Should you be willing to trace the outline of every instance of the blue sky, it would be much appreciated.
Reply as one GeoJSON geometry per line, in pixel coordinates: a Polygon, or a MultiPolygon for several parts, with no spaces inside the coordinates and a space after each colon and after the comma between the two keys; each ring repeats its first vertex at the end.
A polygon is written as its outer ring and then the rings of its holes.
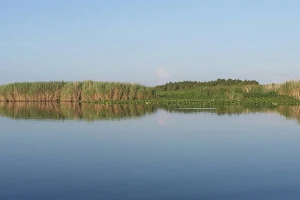
{"type": "Polygon", "coordinates": [[[105,1],[97,0],[26,0],[0,0],[0,84],[19,81],[80,80],[118,81],[125,82],[137,82],[147,85],[154,85],[171,81],[192,80],[203,81],[221,78],[255,79],[262,83],[281,82],[287,80],[300,78],[300,1],[284,1],[268,0],[252,1],[174,0],[109,0],[105,1]]]}

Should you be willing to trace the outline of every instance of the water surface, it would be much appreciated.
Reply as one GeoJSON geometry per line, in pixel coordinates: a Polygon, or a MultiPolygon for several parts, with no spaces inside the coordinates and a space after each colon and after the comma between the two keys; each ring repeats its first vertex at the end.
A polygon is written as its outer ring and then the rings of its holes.
{"type": "Polygon", "coordinates": [[[128,105],[118,106],[85,105],[67,104],[63,105],[53,104],[0,104],[0,161],[0,200],[25,199],[62,199],[66,200],[101,199],[205,199],[300,199],[300,161],[299,157],[300,147],[299,107],[254,108],[232,107],[213,109],[175,109],[177,106],[161,108],[153,106],[128,105]]]}

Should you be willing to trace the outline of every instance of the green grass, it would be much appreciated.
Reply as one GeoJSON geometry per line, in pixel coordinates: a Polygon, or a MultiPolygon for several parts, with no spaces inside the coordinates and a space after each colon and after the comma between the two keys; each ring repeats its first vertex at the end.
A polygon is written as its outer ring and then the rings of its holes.
{"type": "Polygon", "coordinates": [[[217,81],[207,82],[182,82],[167,84],[165,86],[147,87],[139,84],[135,84],[114,82],[97,82],[93,81],[73,82],[47,82],[15,83],[0,86],[0,101],[6,102],[82,102],[102,104],[136,104],[165,105],[201,105],[205,106],[224,105],[299,105],[300,99],[300,81],[289,81],[282,84],[260,85],[254,81],[227,80],[219,79],[217,81]],[[172,87],[175,85],[175,89],[172,87]]]}
{"type": "Polygon", "coordinates": [[[273,105],[299,105],[300,102],[295,96],[280,92],[277,90],[268,88],[262,85],[249,85],[245,86],[225,86],[203,87],[198,87],[197,89],[180,91],[158,91],[159,101],[165,104],[181,104],[200,105],[204,105],[208,106],[213,105],[273,105]]]}

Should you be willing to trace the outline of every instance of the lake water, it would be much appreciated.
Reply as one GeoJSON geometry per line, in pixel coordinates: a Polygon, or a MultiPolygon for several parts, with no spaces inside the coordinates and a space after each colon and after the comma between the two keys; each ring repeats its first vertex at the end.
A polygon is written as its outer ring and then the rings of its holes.
{"type": "Polygon", "coordinates": [[[174,106],[163,108],[151,106],[114,106],[62,104],[7,104],[1,103],[0,111],[0,200],[7,200],[54,200],[110,200],[114,199],[143,200],[177,199],[208,200],[212,199],[233,200],[300,199],[300,107],[254,108],[233,107],[213,109],[178,109],[174,106]]]}

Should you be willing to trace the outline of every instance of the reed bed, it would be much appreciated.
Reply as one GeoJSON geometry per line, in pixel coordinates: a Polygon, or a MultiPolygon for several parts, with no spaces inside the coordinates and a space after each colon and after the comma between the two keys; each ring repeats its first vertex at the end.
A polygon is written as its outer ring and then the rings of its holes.
{"type": "Polygon", "coordinates": [[[0,101],[5,102],[91,102],[101,104],[145,104],[149,103],[154,104],[166,104],[176,102],[183,103],[189,101],[190,104],[194,104],[193,101],[203,102],[217,104],[228,104],[228,102],[243,102],[246,104],[263,104],[262,102],[280,104],[294,105],[300,102],[300,81],[289,81],[282,84],[259,85],[250,81],[238,82],[234,86],[234,80],[225,82],[221,79],[218,81],[193,85],[192,82],[185,82],[173,84],[167,84],[170,88],[166,90],[160,86],[158,87],[147,87],[139,84],[135,84],[114,82],[97,82],[93,81],[75,82],[47,82],[15,83],[0,86],[0,101]],[[180,89],[184,86],[194,88],[192,89],[180,89]],[[179,89],[172,89],[174,85],[179,87],[179,89]],[[213,85],[220,82],[225,84],[213,85]]]}
{"type": "Polygon", "coordinates": [[[156,94],[153,88],[144,86],[139,84],[134,84],[114,82],[96,82],[92,81],[76,82],[65,82],[32,82],[16,83],[4,85],[0,86],[0,101],[7,102],[87,102],[105,100],[128,100],[151,99],[155,98],[156,94]]]}
{"type": "Polygon", "coordinates": [[[252,86],[259,85],[259,83],[257,81],[253,80],[249,80],[229,79],[220,79],[219,77],[219,79],[211,81],[202,82],[198,81],[187,81],[175,82],[171,82],[161,85],[156,86],[155,88],[159,91],[176,91],[189,90],[193,90],[205,87],[225,86],[252,86]]]}
{"type": "Polygon", "coordinates": [[[298,100],[300,100],[300,81],[287,81],[287,82],[280,84],[269,84],[264,86],[265,90],[272,91],[278,93],[280,95],[284,95],[291,96],[298,100]]]}
{"type": "Polygon", "coordinates": [[[82,86],[82,82],[68,82],[64,84],[64,85],[61,89],[60,93],[60,97],[59,101],[62,102],[77,102],[81,101],[82,86]]]}
{"type": "MultiPolygon", "coordinates": [[[[154,87],[158,90],[158,96],[165,99],[184,99],[197,100],[195,99],[209,100],[213,99],[218,100],[224,100],[247,101],[250,99],[261,98],[267,98],[273,101],[277,101],[283,97],[290,97],[296,100],[300,100],[300,81],[289,81],[282,84],[277,84],[261,85],[256,81],[246,81],[228,79],[228,80],[223,79],[219,79],[215,81],[203,82],[193,82],[189,81],[177,82],[173,83],[171,82],[164,85],[154,87]]],[[[288,103],[290,100],[288,98],[288,103]]]]}
{"type": "Polygon", "coordinates": [[[238,100],[242,100],[246,98],[253,97],[261,97],[268,96],[272,95],[272,92],[271,92],[264,90],[263,86],[257,85],[250,85],[248,86],[222,86],[204,87],[200,87],[196,89],[191,90],[177,91],[160,91],[158,92],[158,96],[165,98],[182,99],[217,99],[238,100]]]}
{"type": "Polygon", "coordinates": [[[63,87],[65,83],[63,82],[26,82],[24,83],[15,83],[11,84],[3,85],[0,86],[0,101],[19,102],[54,102],[59,100],[60,96],[60,91],[62,87],[63,87]]]}
{"type": "Polygon", "coordinates": [[[150,99],[154,98],[156,93],[154,89],[152,88],[143,86],[139,84],[127,84],[115,82],[108,83],[104,82],[100,82],[86,81],[87,82],[83,82],[82,89],[81,100],[85,102],[88,101],[111,100],[131,100],[150,99]]]}

